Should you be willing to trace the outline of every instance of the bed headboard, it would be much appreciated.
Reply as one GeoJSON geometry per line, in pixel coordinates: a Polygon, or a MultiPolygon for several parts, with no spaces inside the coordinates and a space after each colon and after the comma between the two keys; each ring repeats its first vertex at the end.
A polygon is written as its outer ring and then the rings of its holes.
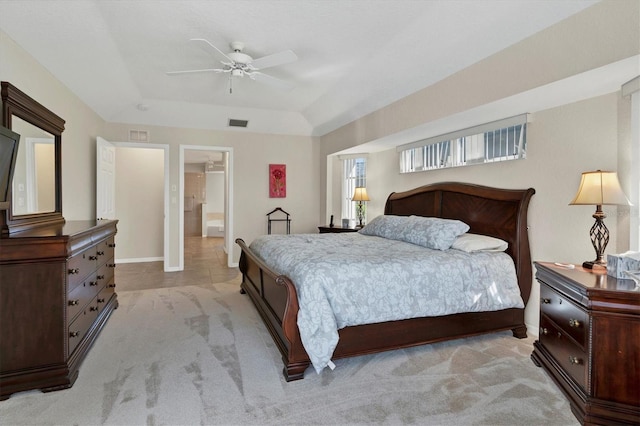
{"type": "Polygon", "coordinates": [[[446,182],[427,185],[412,190],[390,194],[386,202],[384,213],[388,215],[412,215],[427,216],[461,220],[470,226],[469,232],[497,237],[510,243],[507,252],[514,260],[522,297],[526,305],[530,295],[532,279],[532,266],[527,226],[527,216],[529,201],[535,192],[533,188],[522,190],[501,189],[465,183],[446,182]]]}

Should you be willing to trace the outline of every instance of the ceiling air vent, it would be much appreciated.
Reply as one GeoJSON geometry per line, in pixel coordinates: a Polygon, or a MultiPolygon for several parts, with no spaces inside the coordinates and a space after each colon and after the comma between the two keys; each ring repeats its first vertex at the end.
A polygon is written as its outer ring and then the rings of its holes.
{"type": "Polygon", "coordinates": [[[129,141],[134,142],[149,142],[149,135],[148,131],[142,130],[129,130],[129,141]]]}
{"type": "Polygon", "coordinates": [[[237,127],[246,128],[248,124],[248,120],[233,119],[229,119],[228,126],[231,127],[237,127]]]}

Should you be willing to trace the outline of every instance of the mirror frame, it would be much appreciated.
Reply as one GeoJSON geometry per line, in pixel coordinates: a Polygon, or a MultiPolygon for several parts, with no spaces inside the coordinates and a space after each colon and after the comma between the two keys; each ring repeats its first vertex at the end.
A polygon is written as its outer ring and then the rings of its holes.
{"type": "MultiPolygon", "coordinates": [[[[62,169],[61,164],[62,148],[61,144],[65,121],[42,105],[8,82],[2,81],[0,91],[2,102],[2,121],[4,127],[12,129],[12,117],[15,116],[53,135],[55,146],[54,150],[55,168],[55,210],[51,212],[26,214],[14,216],[11,205],[0,217],[0,227],[2,236],[41,226],[56,224],[65,222],[62,212],[62,169]]],[[[8,199],[12,200],[10,193],[8,199]]]]}

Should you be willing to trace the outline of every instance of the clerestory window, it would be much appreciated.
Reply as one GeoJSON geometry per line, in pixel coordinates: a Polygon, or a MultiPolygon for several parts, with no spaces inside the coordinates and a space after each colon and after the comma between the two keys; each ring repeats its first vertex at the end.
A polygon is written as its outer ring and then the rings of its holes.
{"type": "Polygon", "coordinates": [[[519,116],[497,121],[400,146],[396,149],[400,157],[400,173],[407,173],[493,162],[526,158],[526,133],[527,113],[519,116]]]}

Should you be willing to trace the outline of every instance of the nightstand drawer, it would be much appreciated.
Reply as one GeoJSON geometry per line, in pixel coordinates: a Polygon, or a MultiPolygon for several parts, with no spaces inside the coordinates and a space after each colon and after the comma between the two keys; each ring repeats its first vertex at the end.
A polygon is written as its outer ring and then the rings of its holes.
{"type": "Polygon", "coordinates": [[[556,361],[584,390],[586,387],[586,375],[588,360],[587,353],[561,330],[545,315],[541,315],[540,322],[540,334],[539,341],[550,353],[556,361]]]}
{"type": "Polygon", "coordinates": [[[586,347],[589,323],[587,313],[574,304],[571,300],[550,288],[542,282],[540,287],[541,307],[541,314],[545,315],[555,322],[560,329],[566,334],[570,336],[585,350],[586,347]]]}

